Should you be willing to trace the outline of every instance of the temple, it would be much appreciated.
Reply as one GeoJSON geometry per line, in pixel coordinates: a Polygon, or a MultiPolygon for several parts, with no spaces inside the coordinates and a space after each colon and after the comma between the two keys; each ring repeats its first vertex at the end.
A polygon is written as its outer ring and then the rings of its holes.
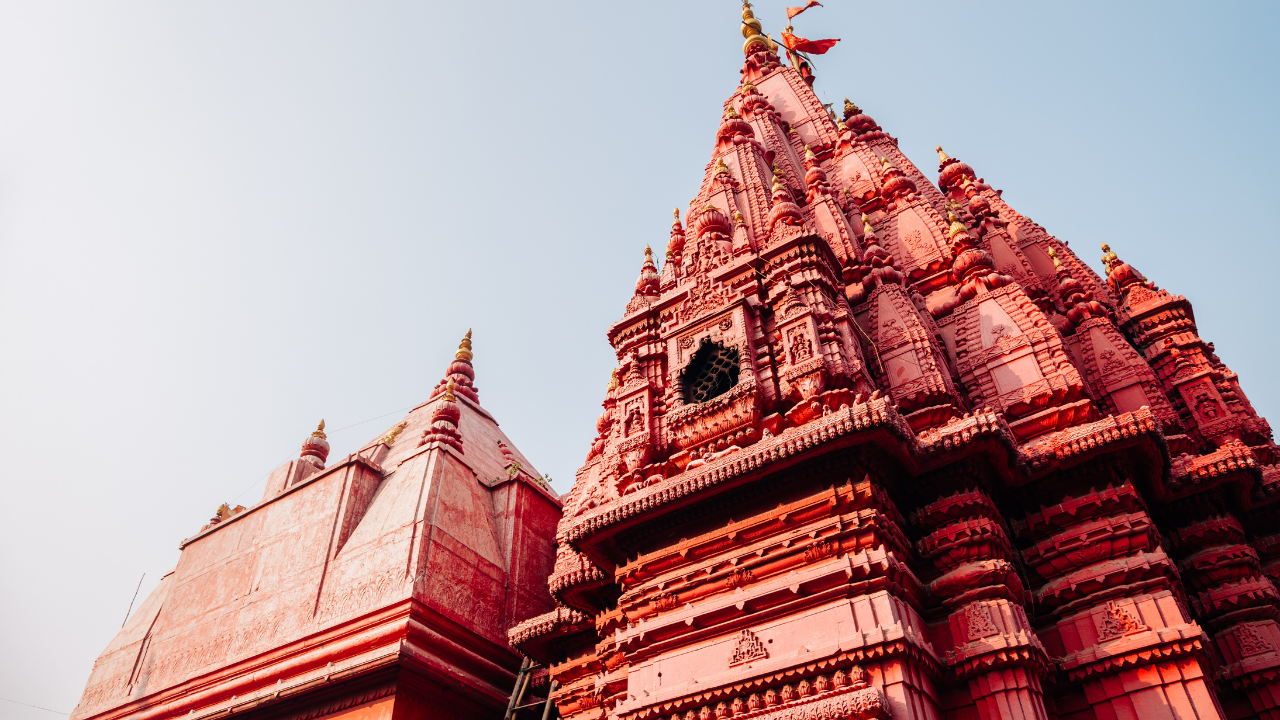
{"type": "Polygon", "coordinates": [[[798,51],[781,54],[746,4],[741,79],[724,105],[699,193],[672,224],[663,263],[646,247],[634,293],[607,335],[617,357],[589,452],[562,504],[477,401],[469,334],[429,400],[357,452],[329,466],[323,425],[305,441],[300,457],[273,472],[262,500],[248,509],[225,507],[182,547],[181,559],[97,661],[74,720],[249,718],[376,720],[455,718],[603,720],[1004,720],[1280,720],[1280,471],[1270,429],[1197,326],[1189,300],[1156,286],[1104,244],[1100,274],[1051,233],[1015,210],[970,166],[939,149],[936,179],[910,163],[891,136],[850,100],[831,111],[813,94],[814,70],[798,51]]]}
{"type": "Polygon", "coordinates": [[[619,362],[605,397],[596,438],[565,502],[549,589],[559,606],[509,632],[516,649],[551,671],[551,697],[563,719],[706,720],[710,718],[956,720],[1280,718],[1279,525],[1280,472],[1269,426],[1251,406],[1236,376],[1201,337],[1188,299],[1159,288],[1106,246],[1099,275],[1063,242],[1013,208],[969,165],[939,150],[936,182],[912,164],[877,122],[847,99],[839,115],[817,100],[808,63],[783,60],[748,4],[743,10],[744,62],[739,83],[725,103],[700,190],[681,219],[677,210],[661,267],[647,247],[633,296],[607,335],[619,362]]]}
{"type": "Polygon", "coordinates": [[[554,607],[545,582],[554,561],[554,529],[562,511],[560,500],[478,402],[470,330],[429,399],[355,453],[327,466],[329,447],[323,424],[305,440],[299,457],[270,473],[262,500],[249,508],[221,506],[207,525],[181,543],[181,557],[97,660],[73,719],[129,719],[256,717],[345,720],[464,719],[502,716],[523,660],[506,641],[509,627],[554,607]]]}

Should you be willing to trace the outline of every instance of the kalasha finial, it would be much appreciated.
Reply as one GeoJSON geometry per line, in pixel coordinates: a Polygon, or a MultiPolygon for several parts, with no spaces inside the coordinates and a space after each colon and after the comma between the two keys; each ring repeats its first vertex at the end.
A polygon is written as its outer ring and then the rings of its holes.
{"type": "Polygon", "coordinates": [[[1048,255],[1052,260],[1055,267],[1062,267],[1062,264],[1055,249],[1051,247],[1048,250],[1048,255]]]}
{"type": "Polygon", "coordinates": [[[717,158],[717,163],[715,169],[716,174],[730,174],[730,169],[724,161],[723,157],[717,158]]]}
{"type": "Polygon", "coordinates": [[[1102,243],[1101,248],[1105,254],[1102,257],[1102,261],[1106,269],[1110,269],[1114,265],[1119,263],[1120,261],[1118,257],[1111,249],[1107,243],[1102,243]]]}
{"type": "Polygon", "coordinates": [[[460,343],[459,348],[455,356],[456,359],[470,362],[473,358],[471,336],[472,338],[472,330],[469,328],[466,334],[460,343]]]}
{"type": "Polygon", "coordinates": [[[454,394],[455,384],[453,381],[449,381],[446,385],[445,392],[443,397],[446,402],[456,403],[456,398],[454,394]]]}
{"type": "Polygon", "coordinates": [[[805,156],[806,160],[816,160],[816,155],[811,147],[806,145],[805,152],[805,156]]]}
{"type": "Polygon", "coordinates": [[[678,207],[676,207],[673,212],[675,221],[677,223],[681,222],[680,221],[680,212],[678,207]]]}
{"type": "Polygon", "coordinates": [[[764,36],[761,22],[754,16],[750,2],[743,2],[741,34],[746,39],[743,47],[744,55],[751,55],[753,45],[761,45],[767,51],[771,49],[772,43],[764,36]]]}
{"type": "Polygon", "coordinates": [[[948,239],[954,239],[957,235],[968,232],[968,229],[962,221],[956,216],[954,212],[948,211],[948,220],[950,224],[948,234],[948,239]]]}
{"type": "Polygon", "coordinates": [[[315,437],[322,439],[328,439],[324,432],[325,426],[325,422],[322,418],[318,424],[317,429],[310,436],[315,437]]]}
{"type": "Polygon", "coordinates": [[[943,150],[939,144],[935,148],[937,152],[939,157],[940,163],[944,163],[951,159],[943,150]]]}
{"type": "Polygon", "coordinates": [[[874,234],[874,230],[872,226],[869,217],[864,212],[861,216],[861,221],[863,222],[864,228],[863,229],[864,235],[874,234]]]}
{"type": "Polygon", "coordinates": [[[849,99],[845,97],[844,102],[844,113],[846,117],[861,113],[861,109],[849,99]]]}
{"type": "Polygon", "coordinates": [[[618,374],[618,371],[615,367],[611,372],[611,377],[607,389],[611,391],[617,389],[620,385],[618,374]]]}

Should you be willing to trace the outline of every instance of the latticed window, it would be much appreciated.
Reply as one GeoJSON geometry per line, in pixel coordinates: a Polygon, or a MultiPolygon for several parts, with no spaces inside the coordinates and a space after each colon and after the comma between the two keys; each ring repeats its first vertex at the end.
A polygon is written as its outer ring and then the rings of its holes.
{"type": "Polygon", "coordinates": [[[728,391],[737,384],[739,376],[739,354],[737,348],[728,348],[718,343],[704,343],[695,354],[684,372],[683,379],[686,401],[693,403],[704,403],[728,391]]]}

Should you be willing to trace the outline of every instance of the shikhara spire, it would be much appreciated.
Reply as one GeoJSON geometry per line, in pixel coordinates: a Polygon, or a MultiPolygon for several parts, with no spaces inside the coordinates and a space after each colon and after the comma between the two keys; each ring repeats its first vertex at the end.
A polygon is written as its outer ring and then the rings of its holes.
{"type": "Polygon", "coordinates": [[[936,184],[898,149],[898,142],[848,98],[838,114],[819,102],[801,57],[782,58],[749,4],[743,4],[741,78],[718,119],[707,118],[715,146],[683,225],[677,209],[660,276],[647,255],[634,296],[607,334],[618,360],[588,457],[566,502],[551,590],[564,607],[513,633],[522,651],[551,666],[562,717],[682,720],[756,713],[871,718],[1118,716],[1219,718],[1227,705],[1243,718],[1280,713],[1280,596],[1270,578],[1280,559],[1272,481],[1280,472],[1269,426],[1249,405],[1237,378],[1199,337],[1188,301],[1157,288],[1103,245],[1105,279],[1044,228],[1017,212],[970,166],[939,147],[936,184]]]}

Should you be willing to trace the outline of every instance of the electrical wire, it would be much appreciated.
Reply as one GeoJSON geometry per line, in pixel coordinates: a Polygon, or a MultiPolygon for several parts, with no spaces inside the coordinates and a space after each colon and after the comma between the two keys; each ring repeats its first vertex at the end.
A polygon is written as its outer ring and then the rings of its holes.
{"type": "Polygon", "coordinates": [[[0,701],[2,701],[24,706],[66,716],[70,716],[70,713],[50,709],[44,707],[0,697],[0,701]]]}
{"type": "MultiPolygon", "coordinates": [[[[333,430],[329,431],[330,435],[368,423],[382,418],[409,410],[417,405],[412,405],[385,413],[374,417],[333,430]]],[[[247,487],[231,500],[232,504],[236,502],[247,493],[269,477],[276,467],[288,461],[292,456],[285,458],[274,466],[270,470],[247,487]]]]}

